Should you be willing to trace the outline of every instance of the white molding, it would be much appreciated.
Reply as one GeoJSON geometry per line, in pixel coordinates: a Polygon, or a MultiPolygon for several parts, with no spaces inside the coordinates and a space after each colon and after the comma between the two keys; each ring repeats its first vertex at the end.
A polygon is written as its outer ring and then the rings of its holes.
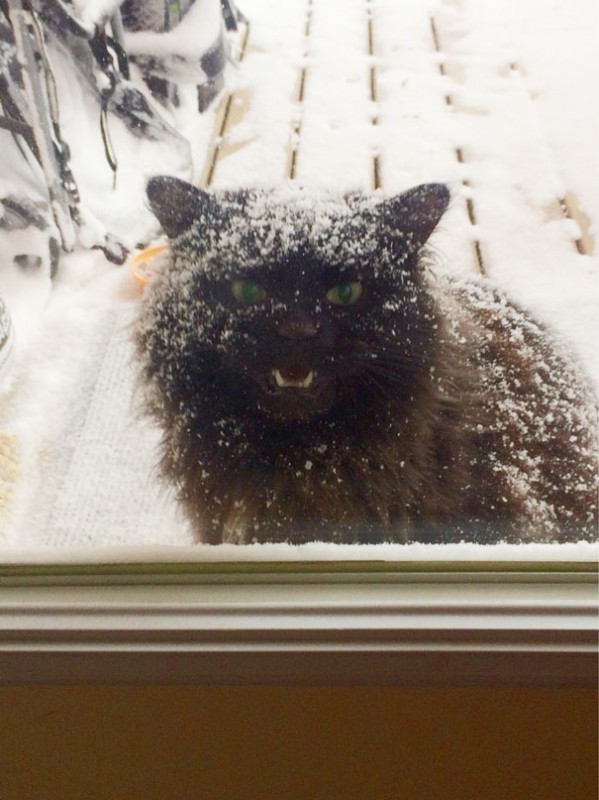
{"type": "Polygon", "coordinates": [[[484,685],[595,686],[597,678],[597,575],[588,567],[570,571],[562,565],[543,571],[493,570],[468,572],[454,569],[367,571],[290,573],[259,565],[251,574],[215,570],[210,573],[153,571],[138,565],[117,575],[108,568],[96,574],[85,574],[74,568],[70,575],[6,574],[0,590],[0,683],[81,682],[256,684],[374,684],[480,686],[484,685]]]}

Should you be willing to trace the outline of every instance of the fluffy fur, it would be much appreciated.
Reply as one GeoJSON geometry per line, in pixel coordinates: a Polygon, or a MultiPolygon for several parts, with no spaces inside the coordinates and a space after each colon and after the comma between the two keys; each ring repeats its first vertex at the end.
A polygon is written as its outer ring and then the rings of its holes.
{"type": "Polygon", "coordinates": [[[541,325],[482,279],[458,283],[432,277],[421,254],[450,199],[446,187],[428,183],[389,200],[359,195],[316,198],[294,189],[207,193],[173,178],[159,177],[149,181],[148,199],[170,240],[170,253],[147,291],[136,337],[148,407],[163,429],[162,473],[173,483],[201,542],[324,541],[340,542],[417,541],[556,541],[594,538],[597,529],[595,411],[593,394],[541,325]]]}

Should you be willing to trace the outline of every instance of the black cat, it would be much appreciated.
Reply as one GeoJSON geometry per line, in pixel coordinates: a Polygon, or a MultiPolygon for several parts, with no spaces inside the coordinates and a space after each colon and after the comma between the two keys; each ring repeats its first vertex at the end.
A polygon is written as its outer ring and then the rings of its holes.
{"type": "Polygon", "coordinates": [[[556,541],[594,538],[597,531],[595,405],[593,394],[539,324],[484,280],[456,282],[431,276],[421,251],[445,210],[450,196],[443,185],[427,184],[390,199],[359,195],[316,198],[295,188],[207,193],[174,178],[156,177],[148,185],[148,201],[170,240],[170,255],[147,291],[136,338],[150,407],[163,429],[162,472],[175,486],[201,542],[323,541],[339,542],[556,541]]]}

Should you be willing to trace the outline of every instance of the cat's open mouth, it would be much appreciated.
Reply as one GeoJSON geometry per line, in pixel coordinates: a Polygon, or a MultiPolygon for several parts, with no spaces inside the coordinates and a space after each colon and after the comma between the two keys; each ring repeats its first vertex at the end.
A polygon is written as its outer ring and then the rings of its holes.
{"type": "Polygon", "coordinates": [[[273,369],[271,374],[275,384],[279,388],[291,388],[306,389],[311,387],[316,376],[316,372],[311,369],[292,367],[287,367],[279,369],[273,369]]]}
{"type": "Polygon", "coordinates": [[[261,382],[263,391],[259,401],[259,407],[271,417],[284,421],[304,420],[327,411],[334,399],[334,384],[322,376],[314,369],[302,363],[290,363],[270,369],[261,382]]]}

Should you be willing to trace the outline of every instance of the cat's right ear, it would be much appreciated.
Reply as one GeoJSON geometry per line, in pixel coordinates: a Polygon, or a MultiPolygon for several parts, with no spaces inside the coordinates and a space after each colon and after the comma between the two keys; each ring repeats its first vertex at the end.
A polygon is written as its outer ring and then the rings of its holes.
{"type": "Polygon", "coordinates": [[[384,223],[387,230],[397,233],[402,237],[409,233],[417,249],[424,245],[436,227],[447,208],[450,200],[450,194],[448,189],[444,184],[436,183],[429,183],[420,185],[384,202],[382,206],[384,223]]]}
{"type": "Polygon", "coordinates": [[[159,221],[163,229],[169,238],[173,239],[190,229],[194,221],[214,215],[216,203],[212,195],[180,179],[170,176],[157,176],[150,179],[146,188],[147,197],[152,211],[159,221]]]}

